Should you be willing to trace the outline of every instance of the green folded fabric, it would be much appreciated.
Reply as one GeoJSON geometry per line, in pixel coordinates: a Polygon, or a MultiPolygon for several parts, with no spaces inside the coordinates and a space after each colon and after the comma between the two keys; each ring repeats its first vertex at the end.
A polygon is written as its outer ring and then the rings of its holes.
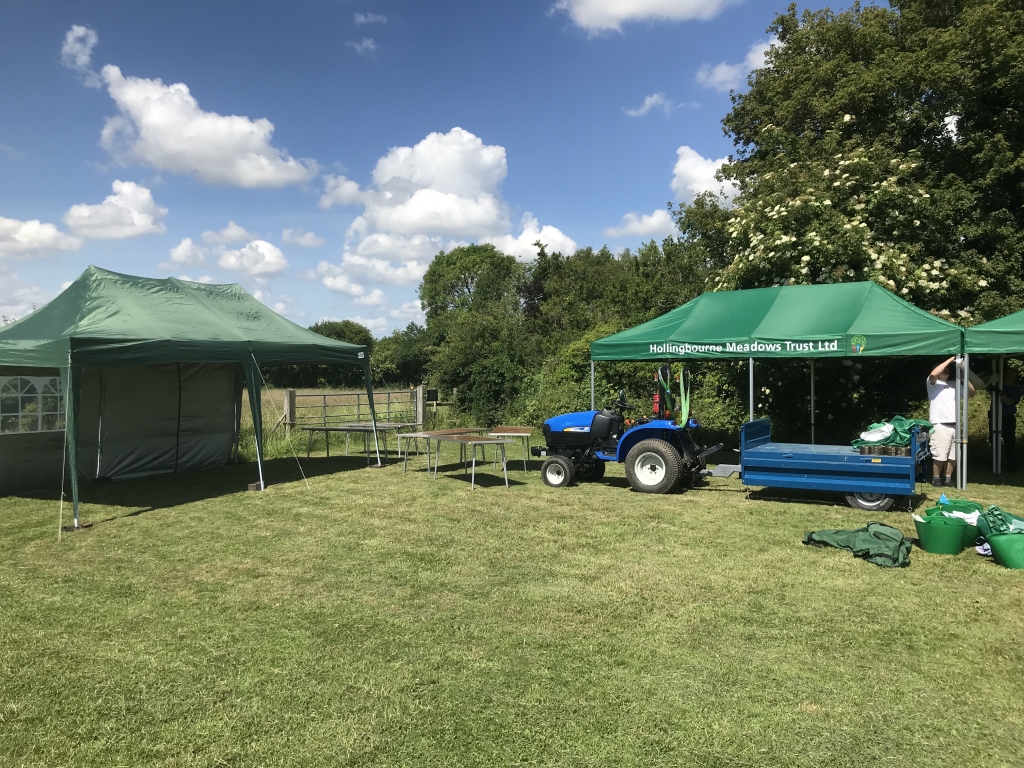
{"type": "Polygon", "coordinates": [[[879,446],[909,446],[911,441],[911,431],[915,426],[920,427],[923,432],[933,432],[933,424],[927,420],[911,419],[897,415],[888,422],[874,423],[870,425],[867,431],[883,427],[887,423],[893,425],[893,431],[884,440],[869,442],[858,438],[850,442],[853,448],[858,449],[864,445],[879,446]]]}
{"type": "Polygon", "coordinates": [[[834,547],[851,551],[855,557],[863,559],[881,567],[906,567],[910,565],[911,542],[898,529],[876,522],[869,522],[866,527],[852,530],[825,530],[807,533],[802,542],[807,545],[822,547],[834,547]]]}

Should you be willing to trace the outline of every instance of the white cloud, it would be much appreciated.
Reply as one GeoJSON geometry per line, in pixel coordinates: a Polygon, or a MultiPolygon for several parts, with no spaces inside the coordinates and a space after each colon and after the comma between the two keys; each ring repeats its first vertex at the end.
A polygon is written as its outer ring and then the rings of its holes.
{"type": "Polygon", "coordinates": [[[650,214],[641,215],[636,213],[629,213],[624,216],[619,226],[606,229],[605,234],[610,237],[617,238],[627,236],[639,236],[643,237],[660,235],[665,236],[672,234],[675,230],[675,225],[667,209],[659,209],[650,214]]]}
{"type": "MultiPolygon", "coordinates": [[[[205,254],[202,248],[197,245],[189,238],[184,238],[179,244],[169,250],[170,261],[158,264],[158,268],[172,270],[178,269],[184,266],[196,266],[206,264],[206,259],[205,254]]],[[[180,279],[189,279],[183,277],[180,279]]]]}
{"type": "Polygon", "coordinates": [[[466,244],[466,242],[450,240],[446,242],[443,238],[436,236],[419,235],[405,236],[378,232],[365,235],[358,242],[352,252],[357,255],[373,258],[397,261],[419,261],[428,262],[439,252],[466,244]]]}
{"type": "MultiPolygon", "coordinates": [[[[194,279],[186,275],[179,275],[177,279],[188,282],[192,282],[204,284],[212,284],[214,279],[210,276],[202,276],[198,278],[194,279]]],[[[164,265],[160,265],[161,267],[164,265]]]]}
{"type": "Polygon", "coordinates": [[[677,149],[678,158],[673,170],[672,188],[678,200],[685,201],[691,200],[698,194],[705,191],[724,193],[728,198],[735,194],[735,187],[730,183],[724,183],[717,180],[714,175],[728,159],[727,157],[712,160],[704,157],[688,146],[684,145],[677,149]]]}
{"type": "MultiPolygon", "coordinates": [[[[690,202],[700,193],[708,191],[722,195],[728,200],[735,194],[736,188],[732,182],[720,182],[715,175],[728,158],[711,159],[705,158],[689,146],[683,145],[678,148],[671,186],[678,201],[690,202]]],[[[660,235],[667,236],[675,232],[675,225],[668,210],[662,209],[649,214],[629,213],[623,216],[618,226],[609,227],[604,231],[607,236],[616,238],[628,236],[646,237],[660,235]]]]}
{"type": "Polygon", "coordinates": [[[400,308],[390,310],[388,314],[392,319],[423,324],[426,319],[425,313],[422,309],[420,301],[416,301],[404,302],[400,308]]]}
{"type": "Polygon", "coordinates": [[[92,69],[91,60],[92,50],[98,42],[98,34],[90,28],[80,25],[73,25],[66,34],[61,50],[63,66],[74,71],[80,76],[82,83],[88,87],[97,89],[102,87],[102,80],[99,74],[92,69]]]}
{"type": "Polygon", "coordinates": [[[378,339],[385,334],[391,325],[385,317],[365,318],[357,315],[348,317],[346,319],[364,326],[378,339]]]}
{"type": "Polygon", "coordinates": [[[238,250],[226,250],[221,253],[218,263],[222,268],[240,271],[252,276],[264,276],[276,274],[282,272],[288,268],[288,263],[280,249],[265,240],[254,240],[238,250]]]}
{"type": "Polygon", "coordinates": [[[592,34],[613,30],[619,30],[624,22],[706,20],[715,16],[734,0],[556,0],[552,10],[566,12],[577,25],[592,34]]]}
{"type": "Polygon", "coordinates": [[[318,247],[324,244],[325,240],[317,235],[313,232],[306,232],[302,227],[294,229],[283,229],[281,238],[283,242],[303,247],[318,247]]]}
{"type": "Polygon", "coordinates": [[[24,159],[27,155],[25,152],[9,144],[0,141],[0,154],[4,155],[7,159],[16,161],[24,159]]]}
{"type": "Polygon", "coordinates": [[[255,236],[243,227],[237,224],[232,219],[221,231],[206,231],[202,233],[202,238],[205,243],[212,243],[225,244],[255,239],[255,236]]]}
{"type": "Polygon", "coordinates": [[[327,176],[320,205],[326,209],[336,204],[363,204],[364,210],[349,229],[349,240],[365,239],[378,234],[389,235],[365,247],[393,251],[397,245],[413,246],[417,257],[423,256],[422,249],[437,251],[442,242],[438,237],[467,238],[502,235],[511,228],[507,207],[500,196],[500,186],[508,171],[504,147],[485,144],[473,134],[457,127],[446,133],[432,133],[413,147],[394,147],[374,167],[372,187],[365,189],[343,176],[327,176]]]}
{"type": "Polygon", "coordinates": [[[365,278],[374,282],[395,285],[411,285],[421,280],[429,264],[425,262],[410,261],[396,267],[390,261],[374,258],[369,258],[351,253],[345,253],[342,257],[341,266],[322,261],[317,265],[317,272],[322,276],[346,276],[350,274],[365,278]]]}
{"type": "Polygon", "coordinates": [[[420,233],[426,230],[443,235],[472,237],[494,234],[508,228],[509,224],[507,213],[503,204],[495,195],[483,193],[473,197],[461,197],[452,193],[430,188],[416,190],[407,200],[396,205],[385,205],[367,209],[364,215],[377,229],[402,234],[420,233]]]}
{"type": "Polygon", "coordinates": [[[351,205],[365,202],[365,197],[358,184],[342,175],[326,174],[324,178],[324,192],[319,201],[319,206],[324,209],[328,209],[337,204],[344,205],[351,205]]]}
{"type": "Polygon", "coordinates": [[[166,226],[160,221],[167,213],[167,209],[156,204],[149,189],[132,182],[116,180],[112,183],[113,193],[106,197],[102,203],[94,205],[78,204],[71,207],[63,217],[64,222],[75,235],[91,239],[124,239],[149,234],[158,234],[166,231],[166,226]]]}
{"type": "Polygon", "coordinates": [[[735,64],[729,64],[724,61],[714,66],[704,63],[699,69],[696,76],[697,82],[706,87],[723,92],[728,92],[739,88],[744,84],[749,73],[764,66],[766,52],[778,41],[771,39],[753,44],[742,62],[735,64]]]}
{"type": "Polygon", "coordinates": [[[76,251],[81,247],[82,241],[78,238],[64,234],[55,225],[37,220],[24,221],[0,217],[0,260],[7,257],[16,258],[30,258],[52,250],[76,251]]]}
{"type": "Polygon", "coordinates": [[[345,45],[354,49],[359,55],[367,55],[377,50],[378,46],[373,38],[368,38],[364,37],[359,41],[347,41],[345,45]]]}
{"type": "Polygon", "coordinates": [[[355,12],[353,16],[354,22],[358,25],[371,24],[376,23],[383,24],[387,24],[387,16],[382,14],[364,13],[355,12]]]}
{"type": "Polygon", "coordinates": [[[0,328],[4,324],[24,317],[50,300],[48,292],[36,285],[29,285],[22,282],[17,275],[9,272],[0,265],[0,328]]]}
{"type": "Polygon", "coordinates": [[[538,250],[534,243],[541,242],[549,253],[559,253],[569,256],[577,250],[576,242],[553,226],[547,225],[540,227],[537,219],[528,212],[523,216],[521,233],[517,238],[509,234],[498,237],[480,238],[481,242],[492,244],[502,252],[514,256],[521,261],[530,261],[537,257],[538,250]]]}
{"type": "Polygon", "coordinates": [[[159,79],[124,77],[118,67],[108,64],[101,71],[109,93],[119,108],[120,115],[108,118],[101,134],[101,145],[121,163],[138,162],[162,170],[184,174],[194,174],[207,183],[246,187],[277,187],[309,181],[318,171],[316,162],[306,159],[295,159],[283,150],[270,144],[275,125],[265,118],[252,120],[244,116],[227,116],[202,110],[184,83],[166,85],[159,79]]]}
{"type": "Polygon", "coordinates": [[[533,243],[540,240],[553,252],[574,253],[577,243],[553,226],[543,226],[529,213],[523,218],[520,235],[513,236],[510,209],[501,196],[501,185],[509,170],[504,147],[486,144],[474,134],[457,127],[446,133],[431,133],[414,146],[394,147],[377,161],[370,183],[364,187],[342,175],[327,175],[320,206],[327,209],[337,205],[363,205],[362,212],[350,224],[339,263],[320,262],[316,273],[328,288],[364,302],[377,301],[368,285],[412,285],[421,280],[435,254],[475,241],[494,244],[500,249],[525,260],[537,257],[533,243]]]}
{"type": "Polygon", "coordinates": [[[673,100],[667,98],[664,93],[659,92],[647,96],[639,107],[635,109],[624,109],[625,113],[631,117],[637,117],[644,116],[653,109],[659,108],[663,110],[666,115],[670,114],[674,108],[673,100]]]}

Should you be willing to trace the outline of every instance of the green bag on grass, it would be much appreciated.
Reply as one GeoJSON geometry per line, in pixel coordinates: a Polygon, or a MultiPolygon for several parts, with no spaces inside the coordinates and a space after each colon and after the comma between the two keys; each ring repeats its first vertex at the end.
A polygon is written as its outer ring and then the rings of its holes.
{"type": "Polygon", "coordinates": [[[910,565],[911,542],[905,538],[902,532],[890,526],[876,522],[869,522],[866,527],[853,530],[825,530],[807,533],[802,541],[806,545],[825,547],[834,547],[850,551],[855,556],[882,567],[906,567],[910,565]]]}

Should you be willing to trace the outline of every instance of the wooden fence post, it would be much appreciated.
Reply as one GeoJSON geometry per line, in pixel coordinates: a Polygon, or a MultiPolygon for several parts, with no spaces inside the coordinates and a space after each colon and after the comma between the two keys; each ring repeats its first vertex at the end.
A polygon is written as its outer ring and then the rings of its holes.
{"type": "Polygon", "coordinates": [[[415,388],[415,421],[421,426],[425,424],[425,416],[426,406],[425,400],[426,394],[425,385],[421,384],[415,388]]]}
{"type": "Polygon", "coordinates": [[[295,426],[296,422],[296,389],[284,389],[284,408],[283,410],[286,433],[290,435],[292,430],[295,426]]]}

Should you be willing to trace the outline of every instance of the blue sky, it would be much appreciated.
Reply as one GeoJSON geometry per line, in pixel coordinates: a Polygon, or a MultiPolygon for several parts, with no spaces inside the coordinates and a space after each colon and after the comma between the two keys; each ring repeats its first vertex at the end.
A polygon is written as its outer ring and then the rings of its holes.
{"type": "Polygon", "coordinates": [[[490,242],[526,261],[537,238],[563,252],[579,245],[629,247],[671,231],[665,206],[714,185],[714,168],[732,150],[719,122],[729,108],[729,88],[742,86],[769,41],[765,30],[785,0],[538,0],[428,3],[397,0],[293,0],[289,2],[52,2],[7,0],[0,16],[0,314],[18,318],[51,298],[89,264],[127,273],[240,283],[270,306],[303,325],[324,318],[357,318],[379,335],[421,318],[415,299],[418,281],[436,250],[467,242],[490,242]]]}

